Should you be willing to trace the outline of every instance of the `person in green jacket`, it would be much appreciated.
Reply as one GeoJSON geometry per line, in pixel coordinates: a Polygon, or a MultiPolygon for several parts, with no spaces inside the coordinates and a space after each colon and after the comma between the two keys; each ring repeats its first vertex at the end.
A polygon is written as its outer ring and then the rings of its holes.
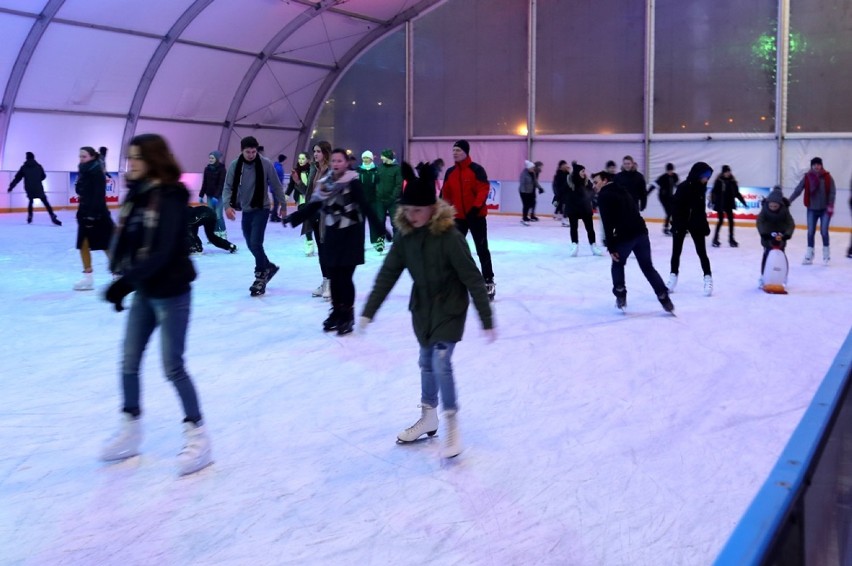
{"type": "Polygon", "coordinates": [[[436,200],[434,169],[428,164],[418,164],[419,179],[409,164],[403,163],[402,170],[406,183],[394,222],[397,229],[392,246],[378,274],[359,321],[362,331],[369,324],[403,272],[407,268],[413,282],[409,305],[415,335],[420,345],[419,364],[421,371],[421,418],[398,435],[398,443],[413,442],[423,435],[434,436],[438,427],[437,408],[439,393],[443,404],[446,434],[442,455],[446,458],[456,457],[462,450],[456,417],[458,409],[451,360],[455,344],[462,339],[469,303],[472,298],[488,340],[493,342],[495,335],[492,312],[483,276],[476,265],[464,237],[455,227],[454,208],[442,200],[436,200]]]}
{"type": "MultiPolygon", "coordinates": [[[[369,150],[365,150],[361,155],[362,164],[356,170],[364,192],[365,197],[372,210],[377,211],[376,201],[377,202],[376,196],[378,177],[378,169],[374,162],[374,154],[369,150]]],[[[371,225],[370,230],[370,244],[381,254],[384,249],[384,233],[371,225]]],[[[382,217],[382,222],[384,225],[384,220],[382,217]]]]}
{"type": "MultiPolygon", "coordinates": [[[[377,167],[378,177],[376,183],[376,190],[375,211],[381,222],[381,225],[385,225],[385,219],[389,218],[393,221],[402,190],[403,179],[400,166],[396,163],[393,151],[385,148],[381,153],[382,164],[377,167]]],[[[385,241],[383,237],[374,242],[374,247],[379,254],[384,253],[385,241]]],[[[394,227],[394,234],[397,228],[394,227]]]]}

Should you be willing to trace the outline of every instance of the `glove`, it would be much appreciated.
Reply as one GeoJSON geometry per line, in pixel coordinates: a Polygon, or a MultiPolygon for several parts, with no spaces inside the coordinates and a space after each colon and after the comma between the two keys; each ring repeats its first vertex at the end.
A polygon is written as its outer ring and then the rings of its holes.
{"type": "Polygon", "coordinates": [[[538,189],[538,193],[541,194],[545,193],[544,192],[544,189],[540,187],[538,189]]]}
{"type": "Polygon", "coordinates": [[[783,239],[783,234],[779,232],[773,232],[771,235],[774,240],[780,243],[783,239]]]}
{"type": "Polygon", "coordinates": [[[134,290],[131,284],[127,281],[125,277],[120,277],[109,286],[105,293],[105,298],[108,302],[113,303],[116,312],[121,312],[124,308],[122,304],[123,299],[134,290]]]}
{"type": "Polygon", "coordinates": [[[367,326],[371,323],[371,319],[365,316],[360,316],[358,322],[358,328],[359,332],[364,333],[366,332],[367,326]]]}
{"type": "Polygon", "coordinates": [[[8,192],[12,192],[13,188],[14,187],[9,187],[7,191],[8,192]]]}
{"type": "Polygon", "coordinates": [[[471,220],[469,219],[474,218],[478,217],[480,212],[481,208],[475,206],[470,209],[466,215],[466,219],[471,220]]]}
{"type": "Polygon", "coordinates": [[[488,329],[484,329],[483,332],[484,338],[485,336],[486,343],[491,344],[496,340],[497,336],[496,330],[493,328],[488,329]]]}
{"type": "Polygon", "coordinates": [[[827,210],[828,217],[831,218],[833,215],[834,210],[834,206],[833,205],[829,205],[826,210],[827,210]]]}
{"type": "Polygon", "coordinates": [[[209,197],[208,200],[209,205],[213,208],[217,208],[220,200],[214,197],[209,197]]]}

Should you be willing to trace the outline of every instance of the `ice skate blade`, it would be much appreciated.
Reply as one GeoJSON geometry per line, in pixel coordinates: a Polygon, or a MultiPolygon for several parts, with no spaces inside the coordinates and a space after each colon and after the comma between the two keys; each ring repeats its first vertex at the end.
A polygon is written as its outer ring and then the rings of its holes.
{"type": "Polygon", "coordinates": [[[177,475],[180,477],[187,477],[197,473],[211,466],[214,462],[212,458],[198,466],[179,470],[177,475]]]}
{"type": "Polygon", "coordinates": [[[396,443],[399,445],[409,445],[427,441],[427,440],[436,436],[438,430],[434,430],[425,433],[419,437],[411,441],[403,440],[398,437],[396,439],[396,443]]]}

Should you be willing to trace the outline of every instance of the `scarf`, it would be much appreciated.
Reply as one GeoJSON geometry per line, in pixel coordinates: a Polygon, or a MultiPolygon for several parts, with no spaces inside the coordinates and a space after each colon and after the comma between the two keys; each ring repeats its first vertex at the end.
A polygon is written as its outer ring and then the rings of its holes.
{"type": "Polygon", "coordinates": [[[117,256],[118,245],[124,230],[127,219],[135,207],[135,201],[136,197],[150,191],[155,185],[149,181],[131,181],[127,183],[129,191],[125,201],[120,208],[118,222],[113,235],[109,250],[110,264],[110,270],[114,273],[119,273],[129,266],[132,260],[143,260],[148,257],[159,220],[159,201],[160,191],[152,191],[146,208],[143,214],[144,243],[133,258],[117,256]]]}
{"type": "Polygon", "coordinates": [[[356,225],[362,221],[361,213],[357,204],[353,199],[349,198],[351,183],[359,177],[355,171],[347,170],[342,174],[340,178],[335,180],[332,173],[328,174],[319,181],[311,198],[313,202],[319,201],[323,202],[320,225],[320,240],[324,241],[325,230],[330,227],[341,229],[356,225]]]}
{"type": "Polygon", "coordinates": [[[810,194],[818,192],[820,185],[820,177],[822,177],[824,184],[824,188],[827,198],[830,194],[831,180],[831,174],[827,171],[823,171],[821,175],[812,170],[805,175],[805,182],[804,203],[807,208],[810,204],[810,194]]]}
{"type": "Polygon", "coordinates": [[[250,204],[251,207],[257,209],[263,208],[264,198],[266,190],[264,169],[261,161],[261,157],[258,155],[253,162],[247,162],[241,154],[237,161],[235,170],[230,201],[230,207],[238,210],[241,208],[237,200],[237,195],[239,191],[242,171],[246,163],[255,165],[255,185],[250,204]]]}

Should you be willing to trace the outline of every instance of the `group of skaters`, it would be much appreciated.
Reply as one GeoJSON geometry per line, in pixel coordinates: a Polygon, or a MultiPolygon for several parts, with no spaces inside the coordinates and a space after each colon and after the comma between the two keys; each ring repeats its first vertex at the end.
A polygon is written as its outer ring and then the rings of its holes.
{"type": "MultiPolygon", "coordinates": [[[[553,180],[554,218],[571,228],[569,257],[578,254],[578,226],[582,220],[593,255],[603,254],[595,242],[593,212],[598,209],[603,226],[604,243],[612,259],[613,292],[616,297],[616,307],[623,309],[626,305],[626,290],[624,286],[623,265],[630,253],[635,254],[640,267],[666,310],[674,312],[669,296],[678,284],[680,261],[686,236],[692,239],[703,273],[704,295],[711,296],[713,291],[712,272],[705,241],[712,232],[706,211],[708,203],[718,217],[711,246],[721,247],[720,234],[726,218],[728,222],[728,244],[735,249],[739,245],[734,236],[734,211],[737,201],[747,206],[730,166],[724,164],[708,192],[708,185],[714,170],[705,162],[696,162],[682,183],[672,163],[666,164],[664,173],[648,186],[644,177],[637,169],[635,160],[630,155],[623,157],[621,171],[616,172],[616,162],[608,161],[604,169],[589,179],[584,166],[576,162],[559,161],[553,180]],[[647,204],[648,195],[657,190],[664,211],[663,234],[673,237],[669,279],[665,284],[654,268],[650,255],[650,247],[646,249],[647,229],[641,215],[647,204]]],[[[761,205],[756,225],[764,248],[759,285],[764,286],[763,272],[768,254],[772,249],[784,250],[796,224],[789,210],[791,203],[802,194],[807,211],[807,248],[803,264],[813,264],[816,224],[820,225],[824,263],[830,263],[829,225],[834,209],[836,186],[829,172],[824,169],[822,159],[814,156],[810,169],[802,178],[788,199],[784,197],[780,186],[775,186],[761,205]]],[[[525,160],[518,187],[523,205],[521,224],[526,225],[537,220],[534,214],[536,192],[545,192],[538,180],[543,163],[525,160]]],[[[846,255],[852,258],[852,243],[846,255]]]]}
{"type": "MultiPolygon", "coordinates": [[[[327,296],[332,308],[321,328],[344,336],[355,329],[354,269],[364,263],[366,224],[370,224],[371,244],[384,258],[357,322],[364,332],[405,269],[412,279],[409,307],[418,348],[421,388],[419,419],[397,435],[397,442],[406,443],[435,435],[439,427],[438,406],[443,406],[443,457],[453,458],[463,451],[457,415],[459,409],[451,360],[455,345],[461,340],[471,299],[490,343],[496,337],[491,303],[496,295],[487,235],[487,199],[490,187],[485,169],[471,159],[469,142],[460,139],[452,145],[453,163],[438,184],[442,163],[396,164],[392,151],[382,152],[383,166],[399,171],[399,188],[394,201],[370,202],[367,185],[376,179],[370,151],[362,153],[362,166],[353,168],[347,151],[319,141],[312,147],[313,159],[300,153],[288,187],[298,204],[295,211],[286,215],[286,195],[278,168],[260,153],[256,138],[242,138],[240,155],[226,167],[215,152],[210,154],[209,175],[222,189],[207,184],[207,169],[203,196],[209,200],[202,224],[214,238],[226,235],[216,208],[221,207],[224,217],[234,222],[239,211],[243,237],[255,261],[251,295],[260,295],[279,269],[264,252],[264,232],[276,215],[284,226],[301,227],[306,240],[314,242],[323,279],[317,296],[327,296]],[[471,232],[480,265],[476,265],[465,238],[471,232]],[[392,232],[384,223],[391,216],[392,232]]],[[[214,461],[197,391],[184,366],[183,358],[191,301],[191,283],[196,276],[187,239],[189,191],[179,180],[182,173],[165,139],[155,133],[136,136],[128,146],[127,192],[115,227],[105,204],[103,159],[92,147],[81,148],[77,191],[80,196],[78,247],[91,275],[91,250],[106,250],[113,279],[103,297],[118,311],[124,310],[124,298],[133,293],[126,324],[121,367],[121,428],[102,450],[101,458],[112,463],[139,454],[143,438],[139,372],[142,354],[155,328],[161,328],[163,367],[182,403],[185,443],[178,457],[179,474],[192,474],[214,461]]],[[[589,176],[581,164],[560,162],[557,206],[572,228],[573,246],[579,221],[584,223],[593,251],[596,247],[591,215],[595,207],[601,216],[605,247],[611,258],[612,291],[618,308],[625,309],[628,295],[623,266],[632,254],[665,311],[675,311],[670,296],[676,286],[680,256],[687,234],[692,238],[705,275],[705,295],[712,293],[712,278],[704,240],[711,232],[705,209],[707,186],[714,170],[706,163],[698,161],[680,184],[672,166],[651,187],[671,198],[664,230],[673,237],[672,270],[667,285],[653,266],[647,226],[641,214],[649,193],[631,158],[625,157],[621,174],[605,169],[589,176]]],[[[828,225],[835,199],[834,181],[816,157],[789,200],[803,194],[808,211],[808,251],[804,263],[812,262],[815,224],[821,222],[825,258],[828,262],[828,225]]],[[[766,249],[782,248],[794,229],[788,201],[777,186],[764,201],[757,226],[766,249]]],[[[738,198],[735,182],[723,182],[716,197],[721,225],[728,202],[738,198]]],[[[533,221],[534,213],[525,200],[526,221],[533,221]]],[[[534,176],[531,185],[534,194],[543,190],[534,176]]],[[[536,163],[524,169],[534,175],[536,163]]]]}

